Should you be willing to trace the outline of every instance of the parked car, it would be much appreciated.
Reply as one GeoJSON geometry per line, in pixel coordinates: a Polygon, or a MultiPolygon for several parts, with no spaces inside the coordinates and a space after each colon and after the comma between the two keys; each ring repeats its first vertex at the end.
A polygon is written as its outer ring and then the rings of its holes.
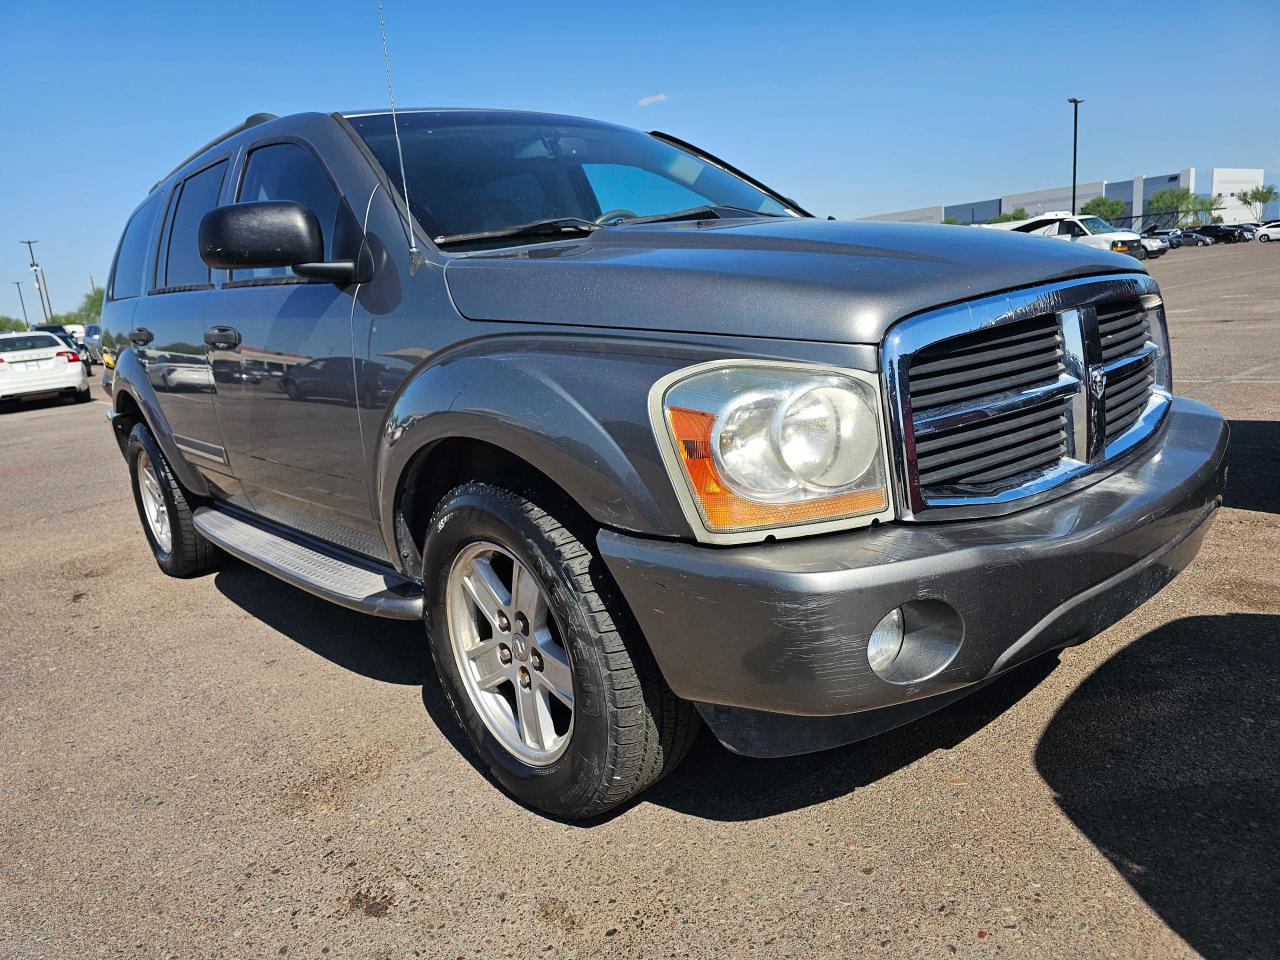
{"type": "Polygon", "coordinates": [[[1179,249],[1183,244],[1181,231],[1177,229],[1168,229],[1148,228],[1142,232],[1143,238],[1160,238],[1165,240],[1171,249],[1179,249]]]}
{"type": "Polygon", "coordinates": [[[1140,260],[1145,260],[1149,254],[1147,246],[1142,243],[1139,234],[1131,230],[1118,229],[1100,217],[1085,215],[1078,216],[1066,211],[1050,211],[1026,220],[980,225],[990,229],[1009,230],[1039,236],[1053,237],[1100,249],[1129,254],[1140,260]]]}
{"type": "Polygon", "coordinates": [[[1203,232],[1198,228],[1183,228],[1180,233],[1180,237],[1181,241],[1184,246],[1194,246],[1201,247],[1211,245],[1216,242],[1215,238],[1203,232]]]}
{"type": "Polygon", "coordinates": [[[1247,238],[1246,234],[1235,226],[1220,224],[1197,225],[1196,232],[1210,237],[1220,243],[1233,243],[1244,242],[1247,238]]]}
{"type": "Polygon", "coordinates": [[[1171,247],[1169,240],[1163,237],[1155,236],[1142,236],[1140,241],[1146,253],[1146,257],[1154,259],[1167,253],[1171,247]]]}
{"type": "Polygon", "coordinates": [[[1164,302],[1156,282],[1130,258],[1083,243],[1052,244],[1013,232],[821,219],[728,163],[670,136],[549,114],[456,110],[253,117],[165,175],[126,223],[101,321],[132,340],[113,368],[111,421],[127,463],[144,534],[162,572],[185,578],[210,570],[224,551],[332,602],[377,616],[423,621],[441,685],[480,761],[520,801],[562,817],[593,817],[635,795],[677,765],[701,724],[737,753],[768,757],[815,751],[871,736],[943,707],[1021,662],[1093,636],[1155,593],[1193,558],[1221,500],[1228,430],[1211,407],[1172,395],[1164,302]],[[192,363],[237,354],[302,365],[330,356],[382,366],[378,388],[333,404],[210,379],[207,393],[183,393],[148,370],[179,343],[192,363]]]}
{"type": "Polygon", "coordinates": [[[0,334],[0,402],[41,396],[64,395],[74,397],[77,402],[84,402],[90,399],[87,373],[77,351],[52,333],[39,331],[0,334]]]}
{"type": "Polygon", "coordinates": [[[1256,231],[1259,225],[1251,223],[1240,223],[1232,225],[1237,229],[1243,233],[1246,240],[1251,240],[1255,239],[1256,231]]]}
{"type": "Polygon", "coordinates": [[[65,345],[68,349],[76,354],[77,359],[84,367],[87,376],[92,376],[92,368],[87,354],[79,344],[77,344],[70,333],[53,333],[54,336],[65,345]]]}
{"type": "Polygon", "coordinates": [[[1260,227],[1257,232],[1257,239],[1261,242],[1268,242],[1280,240],[1280,222],[1273,222],[1260,227]]]}
{"type": "Polygon", "coordinates": [[[91,362],[102,364],[103,360],[102,349],[102,326],[96,323],[87,325],[84,329],[84,336],[82,345],[91,362]]]}

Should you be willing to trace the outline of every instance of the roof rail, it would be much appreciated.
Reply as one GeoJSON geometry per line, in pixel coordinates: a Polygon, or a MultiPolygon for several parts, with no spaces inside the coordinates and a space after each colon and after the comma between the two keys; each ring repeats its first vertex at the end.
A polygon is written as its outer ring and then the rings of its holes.
{"type": "Polygon", "coordinates": [[[149,192],[153,192],[165,180],[200,155],[233,136],[243,131],[260,124],[277,118],[276,114],[266,113],[256,113],[249,116],[242,122],[202,146],[185,158],[163,177],[155,183],[149,192]]]}

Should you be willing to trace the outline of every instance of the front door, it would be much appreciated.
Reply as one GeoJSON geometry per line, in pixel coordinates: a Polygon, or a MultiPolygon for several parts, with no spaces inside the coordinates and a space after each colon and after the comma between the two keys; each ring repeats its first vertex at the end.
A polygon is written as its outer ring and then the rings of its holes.
{"type": "MultiPolygon", "coordinates": [[[[234,270],[210,303],[205,322],[208,327],[230,326],[239,334],[239,345],[212,350],[211,359],[219,415],[233,470],[254,510],[263,516],[371,556],[385,558],[385,546],[371,515],[356,402],[356,366],[352,341],[353,288],[344,289],[327,282],[304,279],[283,268],[234,270]]],[[[259,145],[248,153],[236,201],[293,200],[307,205],[316,214],[325,234],[326,255],[332,257],[335,229],[341,217],[350,215],[330,177],[310,149],[297,141],[259,145]]]]}

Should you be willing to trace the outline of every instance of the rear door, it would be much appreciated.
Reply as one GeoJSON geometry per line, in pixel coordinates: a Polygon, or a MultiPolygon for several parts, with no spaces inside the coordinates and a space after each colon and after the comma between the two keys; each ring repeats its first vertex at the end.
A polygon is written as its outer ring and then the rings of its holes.
{"type": "Polygon", "coordinates": [[[213,160],[179,181],[169,193],[149,293],[137,300],[132,319],[133,328],[148,342],[134,344],[178,448],[217,488],[219,479],[229,474],[228,459],[213,405],[214,381],[203,336],[212,282],[211,271],[199,255],[197,231],[204,214],[218,205],[229,165],[227,158],[213,160]]]}
{"type": "MultiPolygon", "coordinates": [[[[352,322],[354,288],[341,288],[329,282],[298,277],[286,268],[232,270],[212,300],[205,325],[233,327],[239,334],[239,345],[212,354],[219,376],[217,405],[232,467],[256,513],[372,556],[385,556],[385,546],[370,510],[358,413],[352,322]]],[[[305,204],[316,214],[323,231],[328,259],[352,259],[355,252],[334,249],[360,232],[334,180],[312,146],[300,138],[277,136],[249,145],[238,185],[230,198],[240,202],[287,200],[305,204]]]]}

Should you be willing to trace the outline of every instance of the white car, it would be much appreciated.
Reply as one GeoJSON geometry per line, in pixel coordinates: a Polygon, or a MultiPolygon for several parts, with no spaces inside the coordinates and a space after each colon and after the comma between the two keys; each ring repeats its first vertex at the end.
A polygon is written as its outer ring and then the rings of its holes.
{"type": "Polygon", "coordinates": [[[79,354],[50,333],[41,332],[0,334],[0,401],[29,397],[61,394],[74,396],[77,402],[85,402],[91,398],[89,380],[79,354]]]}
{"type": "Polygon", "coordinates": [[[1157,236],[1150,236],[1148,237],[1142,237],[1140,242],[1145,250],[1147,257],[1154,258],[1161,256],[1169,251],[1170,245],[1167,239],[1157,236]]]}
{"type": "Polygon", "coordinates": [[[1100,217],[1089,215],[1075,215],[1068,211],[1050,211],[1025,220],[981,225],[987,228],[1008,230],[1078,242],[1088,246],[1129,254],[1141,260],[1146,259],[1150,253],[1135,231],[1118,229],[1100,217]]]}
{"type": "Polygon", "coordinates": [[[1262,242],[1280,241],[1280,221],[1274,221],[1258,228],[1256,232],[1256,239],[1262,242]]]}

